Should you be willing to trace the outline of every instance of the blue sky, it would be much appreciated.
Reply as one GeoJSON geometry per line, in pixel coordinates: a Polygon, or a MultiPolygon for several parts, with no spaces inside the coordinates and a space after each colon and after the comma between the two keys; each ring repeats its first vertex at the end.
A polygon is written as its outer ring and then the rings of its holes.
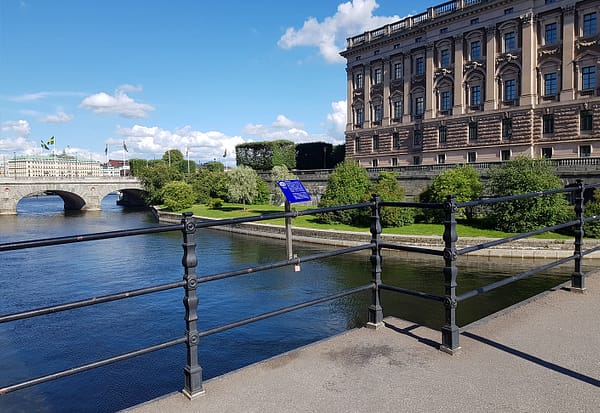
{"type": "Polygon", "coordinates": [[[235,145],[250,141],[288,139],[298,143],[318,141],[342,143],[346,117],[346,81],[345,62],[338,54],[345,46],[345,39],[410,14],[419,13],[440,2],[425,1],[417,8],[410,2],[394,0],[354,0],[345,2],[329,0],[290,1],[120,0],[84,1],[78,0],[0,0],[0,156],[48,153],[40,148],[40,141],[55,136],[57,151],[104,161],[105,144],[109,144],[109,157],[119,159],[123,156],[122,141],[126,142],[129,158],[159,158],[168,149],[189,150],[189,158],[202,162],[221,158],[226,149],[228,162],[233,162],[235,145]]]}

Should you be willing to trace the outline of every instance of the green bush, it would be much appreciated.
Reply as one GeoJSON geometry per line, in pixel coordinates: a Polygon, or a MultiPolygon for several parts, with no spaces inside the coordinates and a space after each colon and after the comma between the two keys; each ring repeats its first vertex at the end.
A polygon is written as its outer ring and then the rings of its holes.
{"type": "Polygon", "coordinates": [[[167,183],[162,189],[161,193],[164,205],[171,211],[178,211],[189,207],[193,205],[195,201],[195,195],[192,186],[182,181],[175,181],[167,183]]]}
{"type": "MultiPolygon", "coordinates": [[[[370,201],[372,197],[370,194],[378,194],[382,201],[401,202],[405,200],[405,193],[404,189],[399,183],[395,173],[382,171],[376,182],[372,184],[368,193],[363,196],[363,201],[370,201]]],[[[414,212],[412,208],[389,207],[382,207],[380,213],[381,223],[383,227],[400,227],[414,223],[414,212]]],[[[371,212],[370,209],[364,209],[360,211],[358,224],[367,225],[370,223],[371,212]]]]}
{"type": "Polygon", "coordinates": [[[271,191],[266,181],[260,177],[257,177],[256,186],[257,190],[257,194],[255,200],[254,198],[253,204],[262,205],[269,204],[271,197],[271,191]]]}
{"type": "MultiPolygon", "coordinates": [[[[594,194],[593,199],[587,202],[584,207],[584,213],[585,217],[600,216],[600,191],[594,189],[594,194]]],[[[600,220],[589,222],[584,225],[584,233],[586,237],[595,238],[600,238],[600,220]]]]}
{"type": "Polygon", "coordinates": [[[224,202],[223,199],[219,198],[212,198],[205,204],[211,209],[219,209],[223,206],[224,202]]]}

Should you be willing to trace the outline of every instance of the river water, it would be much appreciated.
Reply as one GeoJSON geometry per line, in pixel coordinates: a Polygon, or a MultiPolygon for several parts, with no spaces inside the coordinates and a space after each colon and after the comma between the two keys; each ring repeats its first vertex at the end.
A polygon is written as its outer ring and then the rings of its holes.
{"type": "MultiPolygon", "coordinates": [[[[180,337],[184,334],[183,290],[169,291],[0,325],[0,387],[180,337]]],[[[0,315],[159,284],[181,280],[181,233],[170,233],[40,248],[0,254],[0,315]]],[[[111,412],[182,389],[185,348],[181,345],[87,372],[0,396],[0,412],[111,412]]],[[[370,278],[369,251],[303,264],[300,272],[282,269],[203,284],[199,288],[199,329],[203,330],[368,283],[370,278]]],[[[371,293],[366,292],[206,337],[201,340],[199,354],[205,380],[364,324],[371,293]]],[[[65,212],[60,197],[23,198],[18,207],[18,216],[0,216],[0,243],[158,225],[148,211],[130,210],[115,205],[116,195],[105,197],[102,212],[65,212]]],[[[197,232],[198,275],[202,276],[283,259],[286,254],[284,241],[205,230],[197,232]]],[[[458,325],[464,325],[568,280],[573,266],[566,266],[461,303],[458,308],[458,325]]],[[[384,258],[383,277],[386,283],[438,294],[443,294],[442,259],[426,260],[389,254],[384,258]]],[[[471,260],[459,262],[458,292],[466,291],[532,267],[532,261],[471,260]]],[[[385,292],[381,297],[385,315],[394,315],[435,328],[443,324],[443,309],[441,304],[385,292]]],[[[294,252],[303,255],[316,252],[324,247],[298,243],[294,252]]]]}

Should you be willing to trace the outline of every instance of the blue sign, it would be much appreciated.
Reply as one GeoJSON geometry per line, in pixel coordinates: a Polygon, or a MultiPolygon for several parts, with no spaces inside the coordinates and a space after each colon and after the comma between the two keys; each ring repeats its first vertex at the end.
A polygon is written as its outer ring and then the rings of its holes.
{"type": "Polygon", "coordinates": [[[312,200],[308,192],[303,185],[300,180],[284,180],[282,181],[277,181],[278,184],[288,202],[293,203],[302,202],[306,202],[312,200]]]}

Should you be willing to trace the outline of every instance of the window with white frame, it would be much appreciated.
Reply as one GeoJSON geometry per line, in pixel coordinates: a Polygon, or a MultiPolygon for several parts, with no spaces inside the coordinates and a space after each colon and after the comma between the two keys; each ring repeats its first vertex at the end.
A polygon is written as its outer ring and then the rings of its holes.
{"type": "Polygon", "coordinates": [[[415,69],[414,73],[417,75],[423,75],[425,72],[425,63],[424,58],[423,56],[419,56],[415,58],[415,69]]]}
{"type": "Polygon", "coordinates": [[[544,159],[551,159],[552,157],[553,151],[551,147],[542,147],[541,150],[541,157],[544,159]]]}
{"type": "Polygon", "coordinates": [[[392,101],[393,120],[399,121],[402,117],[402,102],[400,99],[396,99],[392,101]]]}
{"type": "Polygon", "coordinates": [[[516,79],[507,79],[504,81],[503,96],[503,100],[509,102],[507,101],[512,101],[516,99],[517,97],[517,84],[516,79]]]}
{"type": "Polygon", "coordinates": [[[583,14],[582,35],[587,36],[595,35],[597,31],[597,12],[591,12],[583,14]]]}
{"type": "Polygon", "coordinates": [[[358,127],[362,127],[364,120],[364,112],[362,106],[355,108],[355,125],[358,127]]]}
{"type": "Polygon", "coordinates": [[[557,73],[555,72],[551,72],[549,73],[545,73],[544,76],[544,96],[551,96],[556,95],[558,91],[558,87],[557,84],[558,80],[557,73]]]}
{"type": "Polygon", "coordinates": [[[394,80],[398,80],[402,79],[402,63],[394,63],[393,68],[393,78],[394,80]]]}
{"type": "Polygon", "coordinates": [[[472,106],[477,106],[481,105],[482,100],[481,95],[481,85],[473,85],[475,86],[471,86],[470,90],[469,103],[472,106]]]}
{"type": "Polygon", "coordinates": [[[442,90],[440,94],[440,110],[444,112],[449,112],[452,108],[452,94],[451,90],[442,90]]]}
{"type": "Polygon", "coordinates": [[[467,153],[467,162],[470,163],[475,163],[477,158],[477,154],[475,151],[471,151],[467,153]]]}
{"type": "Polygon", "coordinates": [[[381,124],[381,123],[383,116],[383,106],[380,102],[373,104],[373,115],[374,115],[373,119],[376,124],[381,124]]]}
{"type": "Polygon", "coordinates": [[[437,159],[437,163],[440,164],[445,164],[446,162],[446,154],[438,154],[437,159]]]}
{"type": "Polygon", "coordinates": [[[581,70],[581,75],[582,83],[581,81],[582,90],[587,90],[594,89],[596,84],[596,66],[584,66],[581,70]]]}
{"type": "Polygon", "coordinates": [[[593,116],[592,111],[588,110],[584,110],[580,111],[580,131],[592,131],[593,127],[593,116]]]}
{"type": "Polygon", "coordinates": [[[504,51],[506,53],[513,51],[517,48],[516,37],[516,35],[514,31],[509,31],[511,32],[504,33],[503,39],[504,51]]]}
{"type": "Polygon", "coordinates": [[[552,22],[547,24],[544,26],[544,44],[547,45],[552,45],[557,43],[558,41],[558,26],[556,22],[552,22]]]}
{"type": "Polygon", "coordinates": [[[470,43],[470,59],[474,61],[475,60],[480,60],[482,55],[481,50],[481,41],[479,40],[475,40],[471,42],[470,43]]]}
{"type": "Polygon", "coordinates": [[[415,99],[415,112],[414,112],[416,116],[421,116],[424,114],[425,108],[425,104],[424,97],[422,96],[417,96],[415,99]]]}
{"type": "Polygon", "coordinates": [[[511,151],[509,150],[501,150],[501,160],[503,161],[507,161],[511,159],[511,151]]]}
{"type": "Polygon", "coordinates": [[[355,84],[354,82],[355,89],[362,89],[364,86],[364,82],[363,73],[356,73],[355,78],[355,84]]]}
{"type": "Polygon", "coordinates": [[[373,71],[373,83],[374,85],[378,85],[382,83],[383,81],[383,72],[381,68],[375,68],[373,71]]]}
{"type": "Polygon", "coordinates": [[[439,66],[443,68],[451,66],[450,65],[450,50],[448,49],[442,49],[440,52],[440,62],[439,66]]]}
{"type": "Polygon", "coordinates": [[[584,157],[591,157],[592,149],[591,150],[591,145],[580,145],[579,148],[579,156],[583,158],[584,157]]]}

